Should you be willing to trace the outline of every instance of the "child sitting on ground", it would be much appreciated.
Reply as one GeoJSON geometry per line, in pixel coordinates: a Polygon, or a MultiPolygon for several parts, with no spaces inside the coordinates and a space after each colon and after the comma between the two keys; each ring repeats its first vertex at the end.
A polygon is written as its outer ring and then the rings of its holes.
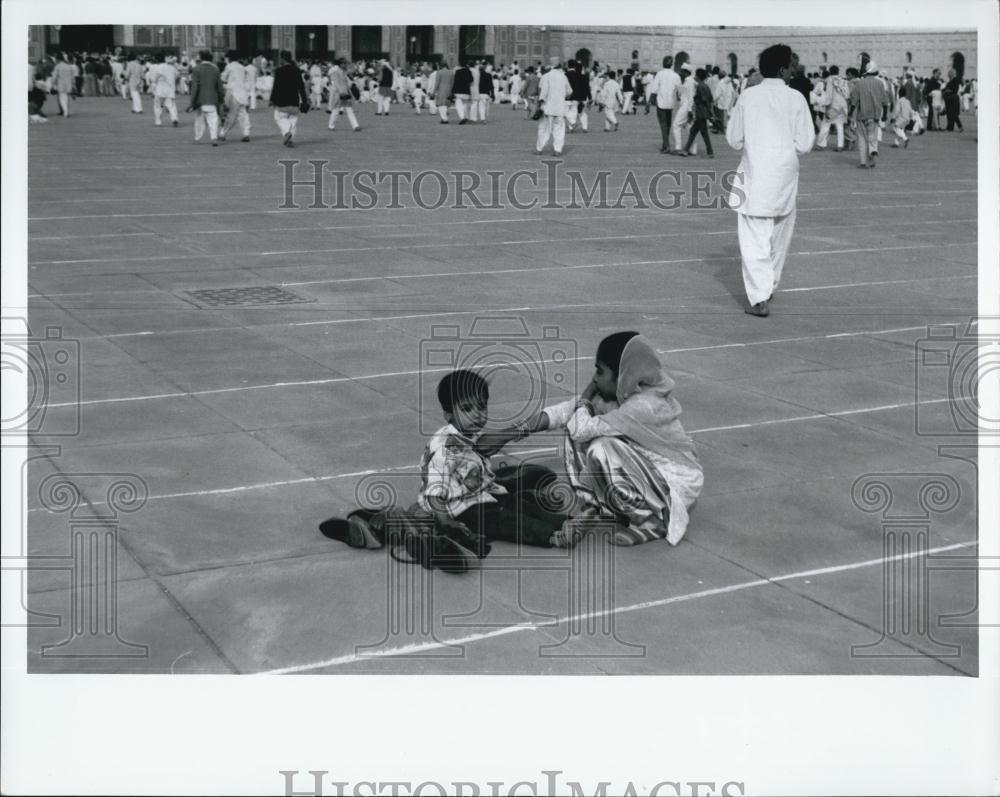
{"type": "Polygon", "coordinates": [[[420,461],[421,485],[416,504],[405,510],[393,507],[377,512],[359,510],[349,515],[345,542],[355,547],[380,548],[387,544],[403,547],[414,561],[451,572],[463,572],[475,559],[488,555],[491,541],[501,540],[548,547],[567,516],[557,513],[558,501],[545,497],[544,491],[556,482],[555,473],[534,464],[511,467],[494,472],[486,456],[476,448],[476,440],[488,420],[489,385],[484,378],[475,372],[460,369],[443,377],[436,390],[447,424],[433,434],[420,461]]]}

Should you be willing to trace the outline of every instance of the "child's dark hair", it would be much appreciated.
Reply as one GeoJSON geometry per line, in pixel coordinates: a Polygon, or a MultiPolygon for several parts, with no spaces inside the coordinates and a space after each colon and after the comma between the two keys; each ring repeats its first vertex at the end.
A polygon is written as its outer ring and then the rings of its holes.
{"type": "Polygon", "coordinates": [[[633,331],[623,331],[605,337],[597,347],[596,360],[602,363],[612,370],[617,378],[619,372],[622,355],[626,344],[640,333],[633,331]]]}
{"type": "Polygon", "coordinates": [[[483,377],[472,371],[459,369],[448,374],[439,382],[437,390],[438,399],[444,412],[449,413],[453,412],[455,404],[468,399],[477,399],[487,404],[489,398],[489,385],[483,377]]]}

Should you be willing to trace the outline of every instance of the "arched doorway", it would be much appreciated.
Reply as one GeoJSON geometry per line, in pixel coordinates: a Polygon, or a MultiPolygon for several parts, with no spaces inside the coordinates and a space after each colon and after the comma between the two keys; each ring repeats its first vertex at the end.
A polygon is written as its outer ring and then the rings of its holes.
{"type": "Polygon", "coordinates": [[[328,57],[328,26],[295,26],[295,56],[297,60],[310,60],[328,57]]]}
{"type": "Polygon", "coordinates": [[[58,47],[61,51],[70,52],[103,52],[114,49],[114,25],[63,25],[55,28],[58,35],[58,47]]]}
{"type": "Polygon", "coordinates": [[[736,75],[738,70],[738,59],[736,53],[730,52],[727,57],[729,65],[729,75],[736,75]]]}
{"type": "Polygon", "coordinates": [[[355,61],[363,61],[376,60],[389,55],[382,50],[382,26],[351,26],[351,58],[355,61]]]}
{"type": "Polygon", "coordinates": [[[954,69],[958,78],[962,80],[964,76],[965,62],[964,55],[960,52],[956,52],[951,55],[952,61],[952,69],[954,69]]]}
{"type": "Polygon", "coordinates": [[[428,59],[434,53],[434,26],[406,26],[406,49],[408,62],[415,62],[428,59]]]}
{"type": "Polygon", "coordinates": [[[477,25],[473,26],[460,26],[459,33],[459,61],[472,61],[486,57],[486,43],[487,33],[485,25],[477,25]]]}
{"type": "Polygon", "coordinates": [[[236,49],[241,55],[254,56],[261,54],[269,55],[273,52],[271,26],[236,25],[236,49]]]}
{"type": "Polygon", "coordinates": [[[592,53],[590,49],[586,48],[580,48],[575,54],[574,58],[579,63],[580,67],[585,69],[590,67],[592,60],[592,53]]]}

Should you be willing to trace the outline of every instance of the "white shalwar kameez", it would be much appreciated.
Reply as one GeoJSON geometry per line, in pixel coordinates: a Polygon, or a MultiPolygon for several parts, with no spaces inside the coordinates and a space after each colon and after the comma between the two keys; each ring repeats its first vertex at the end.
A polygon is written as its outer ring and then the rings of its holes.
{"type": "Polygon", "coordinates": [[[782,79],[768,78],[741,95],[732,112],[726,132],[728,145],[744,152],[728,202],[738,214],[738,233],[746,294],[751,306],[769,299],[778,286],[794,227],[799,171],[798,156],[810,152],[816,139],[808,105],[801,93],[788,87],[782,79]]]}

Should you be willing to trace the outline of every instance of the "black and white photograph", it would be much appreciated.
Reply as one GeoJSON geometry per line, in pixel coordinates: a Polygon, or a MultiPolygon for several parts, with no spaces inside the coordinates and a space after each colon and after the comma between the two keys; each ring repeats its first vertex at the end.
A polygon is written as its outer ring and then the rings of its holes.
{"type": "Polygon", "coordinates": [[[998,490],[1000,331],[997,176],[998,9],[995,3],[600,4],[320,3],[171,5],[4,4],[3,577],[4,793],[557,794],[997,794],[998,490]],[[27,114],[15,92],[27,68],[27,114]]]}

